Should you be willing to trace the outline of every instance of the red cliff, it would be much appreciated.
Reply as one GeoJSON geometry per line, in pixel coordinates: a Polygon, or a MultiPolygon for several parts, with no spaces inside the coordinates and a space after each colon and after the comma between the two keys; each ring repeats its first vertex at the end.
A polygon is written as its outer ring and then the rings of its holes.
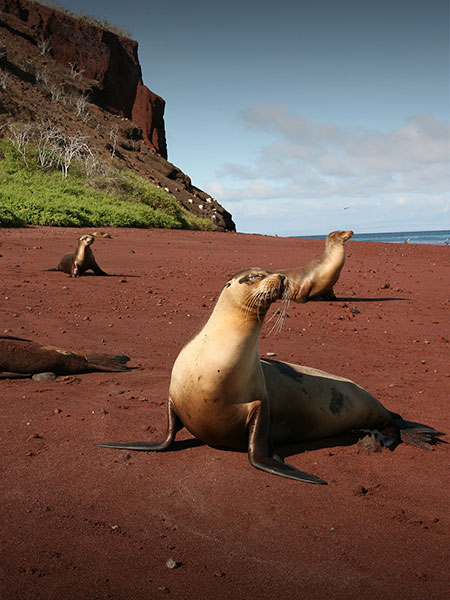
{"type": "Polygon", "coordinates": [[[72,65],[87,78],[97,82],[93,92],[93,100],[101,107],[131,120],[142,129],[144,144],[154,148],[162,157],[167,158],[167,150],[163,115],[165,104],[163,99],[149,90],[143,83],[141,69],[137,54],[138,45],[136,41],[109,31],[104,28],[36,3],[25,0],[0,0],[0,7],[3,12],[13,15],[23,23],[26,28],[24,35],[32,38],[38,44],[44,41],[49,42],[51,57],[65,66],[72,65]]]}

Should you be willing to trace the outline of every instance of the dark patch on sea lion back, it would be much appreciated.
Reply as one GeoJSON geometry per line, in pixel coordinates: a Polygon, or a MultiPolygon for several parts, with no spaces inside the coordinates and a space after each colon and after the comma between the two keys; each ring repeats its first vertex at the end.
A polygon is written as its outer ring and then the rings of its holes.
{"type": "Polygon", "coordinates": [[[264,362],[271,364],[281,372],[284,375],[294,380],[299,383],[302,383],[303,379],[303,374],[297,371],[287,364],[282,362],[271,359],[264,358],[263,361],[264,362]]]}
{"type": "Polygon", "coordinates": [[[332,387],[332,396],[330,401],[329,408],[332,414],[336,415],[340,413],[345,401],[345,396],[339,391],[332,387]]]}

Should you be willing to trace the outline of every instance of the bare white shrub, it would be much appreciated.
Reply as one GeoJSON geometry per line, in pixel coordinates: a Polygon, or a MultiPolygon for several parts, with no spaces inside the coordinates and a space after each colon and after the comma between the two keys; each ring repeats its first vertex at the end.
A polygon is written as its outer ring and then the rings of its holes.
{"type": "Polygon", "coordinates": [[[111,142],[111,158],[114,158],[115,155],[118,138],[118,127],[117,125],[113,125],[110,130],[109,134],[109,138],[111,142]]]}
{"type": "Polygon", "coordinates": [[[7,51],[6,47],[2,47],[1,49],[0,47],[0,60],[4,59],[3,58],[7,57],[7,51]]]}
{"type": "Polygon", "coordinates": [[[49,72],[45,69],[43,69],[35,72],[35,78],[37,83],[42,83],[44,87],[48,89],[50,82],[50,76],[49,72]]]}
{"type": "Polygon", "coordinates": [[[78,66],[74,63],[68,62],[70,63],[68,63],[71,69],[71,77],[75,80],[81,80],[82,78],[83,73],[85,72],[85,68],[78,68],[78,66]]]}
{"type": "Polygon", "coordinates": [[[27,154],[28,145],[32,136],[33,132],[33,128],[32,124],[28,123],[9,123],[8,129],[9,133],[8,137],[16,149],[21,155],[23,159],[26,166],[28,167],[27,154]]]}
{"type": "Polygon", "coordinates": [[[52,124],[50,120],[46,123],[42,122],[37,128],[37,139],[38,159],[40,164],[43,169],[49,169],[55,166],[59,166],[60,158],[58,152],[58,141],[61,135],[57,127],[52,124]]]}
{"type": "Polygon", "coordinates": [[[67,179],[69,168],[74,159],[80,158],[78,159],[85,160],[86,156],[93,155],[86,141],[89,138],[78,131],[75,135],[67,136],[61,133],[58,138],[56,147],[58,151],[62,173],[62,178],[67,179]]]}
{"type": "Polygon", "coordinates": [[[39,49],[41,53],[41,54],[45,56],[46,55],[50,52],[52,48],[49,40],[42,40],[37,43],[38,50],[39,49]]]}
{"type": "Polygon", "coordinates": [[[7,70],[3,69],[0,68],[0,87],[4,90],[6,90],[8,85],[8,81],[9,81],[11,75],[10,74],[7,70]]]}
{"type": "Polygon", "coordinates": [[[87,96],[83,95],[76,100],[75,106],[75,111],[77,116],[81,118],[83,122],[87,123],[91,118],[88,108],[89,101],[87,96]]]}
{"type": "Polygon", "coordinates": [[[49,83],[47,87],[48,87],[48,91],[50,92],[53,101],[64,103],[65,99],[64,89],[62,85],[59,85],[55,83],[49,83]]]}
{"type": "Polygon", "coordinates": [[[88,178],[94,175],[107,175],[107,168],[104,162],[100,159],[96,157],[92,153],[85,156],[84,163],[86,174],[88,178]]]}

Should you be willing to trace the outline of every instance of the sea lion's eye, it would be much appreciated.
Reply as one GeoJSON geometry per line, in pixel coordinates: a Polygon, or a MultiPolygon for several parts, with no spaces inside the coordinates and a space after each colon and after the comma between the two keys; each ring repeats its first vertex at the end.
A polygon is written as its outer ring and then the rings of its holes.
{"type": "Polygon", "coordinates": [[[239,279],[239,283],[247,283],[252,281],[256,279],[260,279],[265,278],[266,275],[263,273],[251,273],[239,279]]]}

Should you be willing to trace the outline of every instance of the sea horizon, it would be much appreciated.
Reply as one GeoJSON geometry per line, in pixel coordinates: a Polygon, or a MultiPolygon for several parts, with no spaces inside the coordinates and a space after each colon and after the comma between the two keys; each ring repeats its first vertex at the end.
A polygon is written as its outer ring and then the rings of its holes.
{"type": "MultiPolygon", "coordinates": [[[[364,233],[356,233],[352,236],[351,241],[362,241],[388,243],[430,244],[431,245],[450,245],[450,229],[442,230],[412,231],[388,232],[364,233]]],[[[322,234],[318,235],[286,236],[288,237],[318,239],[325,239],[328,234],[322,234]]]]}

